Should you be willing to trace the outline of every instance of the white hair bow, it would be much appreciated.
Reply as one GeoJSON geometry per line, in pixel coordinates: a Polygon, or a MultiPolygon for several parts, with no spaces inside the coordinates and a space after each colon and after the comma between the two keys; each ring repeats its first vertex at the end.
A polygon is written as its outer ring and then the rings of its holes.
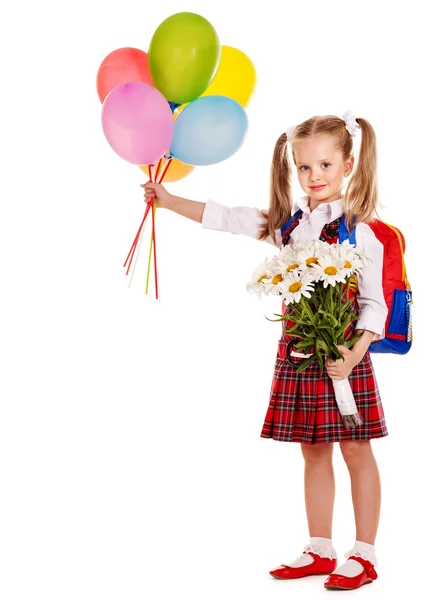
{"type": "Polygon", "coordinates": [[[343,114],[343,118],[346,124],[346,128],[350,135],[354,137],[356,135],[357,127],[358,129],[359,125],[357,122],[355,117],[349,109],[348,111],[347,111],[343,114]]]}
{"type": "Polygon", "coordinates": [[[287,128],[286,132],[287,140],[290,141],[293,137],[295,133],[296,127],[294,126],[290,126],[292,127],[287,128]]]}

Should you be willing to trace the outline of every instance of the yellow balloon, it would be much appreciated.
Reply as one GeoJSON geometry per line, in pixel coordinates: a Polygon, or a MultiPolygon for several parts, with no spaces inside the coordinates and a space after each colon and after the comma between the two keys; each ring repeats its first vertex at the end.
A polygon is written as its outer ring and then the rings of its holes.
{"type": "Polygon", "coordinates": [[[218,70],[212,82],[205,92],[200,97],[212,95],[221,95],[229,97],[235,100],[245,108],[249,104],[256,86],[256,73],[254,65],[247,55],[241,51],[233,47],[227,46],[222,46],[221,57],[218,70]]]}
{"type": "MultiPolygon", "coordinates": [[[[175,158],[173,158],[167,172],[166,173],[163,182],[175,182],[180,180],[184,178],[190,174],[195,168],[195,167],[185,164],[175,158]]],[[[140,169],[149,177],[149,171],[148,166],[140,166],[140,169]]],[[[158,163],[156,163],[152,168],[152,174],[154,178],[156,172],[158,163]]],[[[160,175],[165,167],[165,161],[164,161],[159,173],[160,175]]]]}

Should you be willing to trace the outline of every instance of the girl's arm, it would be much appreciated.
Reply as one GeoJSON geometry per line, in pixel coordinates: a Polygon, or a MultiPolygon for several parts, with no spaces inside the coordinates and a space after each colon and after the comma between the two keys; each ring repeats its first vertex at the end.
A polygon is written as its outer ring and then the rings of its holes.
{"type": "MultiPolygon", "coordinates": [[[[162,185],[151,182],[142,185],[145,189],[145,201],[157,196],[157,206],[167,208],[179,214],[202,224],[203,228],[245,235],[257,239],[260,227],[265,221],[258,208],[245,206],[229,207],[211,200],[205,203],[190,200],[169,194],[162,185]]],[[[281,247],[281,232],[276,230],[276,246],[281,247]]],[[[275,245],[270,236],[263,241],[275,245]]]]}
{"type": "Polygon", "coordinates": [[[157,197],[157,207],[166,208],[181,215],[197,222],[202,223],[202,218],[205,207],[205,203],[195,201],[172,195],[160,184],[149,182],[140,186],[145,189],[145,201],[147,202],[152,198],[157,197]]]}
{"type": "MultiPolygon", "coordinates": [[[[355,365],[357,365],[362,360],[375,336],[375,332],[365,330],[363,334],[359,340],[353,345],[351,351],[355,365]]],[[[362,330],[356,328],[354,334],[359,334],[362,330]]]]}
{"type": "Polygon", "coordinates": [[[382,244],[376,237],[369,225],[362,223],[358,223],[356,233],[357,247],[363,251],[372,261],[363,267],[361,273],[358,278],[358,292],[357,299],[359,307],[359,318],[356,324],[356,330],[366,330],[370,332],[374,332],[374,340],[379,340],[383,338],[385,333],[385,324],[388,311],[384,296],[382,283],[384,250],[382,244]]]}

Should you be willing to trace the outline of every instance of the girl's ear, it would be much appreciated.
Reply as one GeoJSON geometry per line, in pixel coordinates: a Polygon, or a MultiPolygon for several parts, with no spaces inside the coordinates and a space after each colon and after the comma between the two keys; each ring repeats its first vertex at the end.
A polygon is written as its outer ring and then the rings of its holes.
{"type": "Polygon", "coordinates": [[[351,156],[344,161],[345,163],[345,176],[347,177],[352,172],[354,164],[354,158],[355,157],[351,156]]]}

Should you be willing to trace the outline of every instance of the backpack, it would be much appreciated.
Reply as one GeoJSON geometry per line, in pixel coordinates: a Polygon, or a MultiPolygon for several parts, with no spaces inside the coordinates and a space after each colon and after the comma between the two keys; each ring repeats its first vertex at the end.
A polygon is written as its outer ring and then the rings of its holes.
{"type": "MultiPolygon", "coordinates": [[[[412,342],[412,320],[411,307],[413,303],[411,289],[407,277],[404,256],[406,246],[404,236],[397,228],[377,219],[373,219],[368,224],[377,238],[383,245],[383,272],[382,276],[383,292],[388,311],[385,326],[385,337],[381,340],[370,342],[369,351],[373,353],[384,353],[405,354],[410,350],[412,342]]],[[[338,241],[341,243],[347,240],[352,244],[356,245],[356,226],[350,233],[347,229],[344,214],[340,222],[338,241]]],[[[298,217],[302,211],[298,210],[281,229],[282,237],[288,228],[298,217]]]]}

